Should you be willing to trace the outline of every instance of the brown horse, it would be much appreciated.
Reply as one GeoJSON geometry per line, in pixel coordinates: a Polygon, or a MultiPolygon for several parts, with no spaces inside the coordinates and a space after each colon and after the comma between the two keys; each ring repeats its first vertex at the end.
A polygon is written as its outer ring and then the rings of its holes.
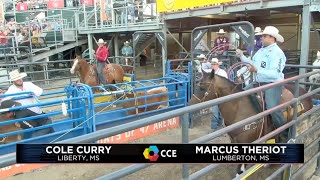
{"type": "MultiPolygon", "coordinates": [[[[206,101],[236,93],[243,91],[241,85],[239,86],[235,84],[231,81],[225,78],[215,74],[214,70],[212,70],[211,74],[207,75],[201,80],[200,84],[195,91],[194,95],[191,99],[190,105],[206,101]]],[[[242,120],[255,115],[261,112],[261,109],[257,108],[257,105],[250,96],[246,96],[220,104],[219,103],[219,108],[223,118],[226,126],[229,126],[242,120]]],[[[264,121],[257,121],[257,123],[252,123],[246,126],[238,128],[238,129],[231,132],[229,134],[233,143],[250,143],[267,134],[273,130],[274,126],[271,120],[270,114],[264,121]]],[[[309,110],[313,107],[311,98],[307,98],[302,100],[300,105],[298,109],[299,114],[303,113],[309,110]]],[[[284,86],[288,90],[284,90],[281,103],[283,103],[291,100],[293,96],[294,88],[289,85],[284,86]]],[[[284,111],[284,117],[287,122],[291,121],[293,117],[293,106],[284,111]]],[[[306,93],[305,89],[300,88],[299,93],[301,95],[306,93]]],[[[238,174],[241,174],[244,170],[238,166],[238,174]]]]}
{"type": "MultiPolygon", "coordinates": [[[[18,127],[14,124],[7,124],[9,125],[0,126],[0,134],[1,134],[17,131],[22,129],[18,127]]],[[[7,136],[9,137],[0,138],[0,144],[5,144],[13,142],[20,141],[22,138],[21,134],[17,134],[19,135],[7,136]]],[[[0,114],[0,122],[4,122],[10,120],[12,119],[8,119],[5,115],[6,114],[0,114]]]]}
{"type": "MultiPolygon", "coordinates": [[[[95,86],[99,85],[99,82],[97,72],[97,68],[96,64],[92,65],[88,64],[86,60],[83,59],[80,55],[76,55],[76,57],[74,60],[72,68],[70,70],[71,74],[73,74],[77,73],[77,74],[80,78],[80,82],[86,84],[90,86],[95,86]]],[[[105,68],[103,70],[104,78],[106,79],[106,83],[108,84],[112,84],[121,83],[123,82],[124,72],[124,71],[120,65],[116,64],[106,64],[105,68]]]]}
{"type": "Polygon", "coordinates": [[[134,110],[128,110],[127,113],[128,115],[132,115],[140,113],[154,110],[169,106],[168,102],[169,98],[168,94],[164,94],[162,93],[167,93],[168,89],[165,87],[158,87],[146,91],[142,91],[131,93],[126,93],[126,98],[131,99],[131,101],[125,102],[120,104],[121,107],[126,108],[141,106],[148,104],[151,104],[159,102],[165,102],[157,105],[152,105],[147,107],[137,108],[134,110]],[[143,96],[155,95],[158,94],[163,94],[163,95],[157,96],[149,97],[138,99],[136,98],[143,96]]]}

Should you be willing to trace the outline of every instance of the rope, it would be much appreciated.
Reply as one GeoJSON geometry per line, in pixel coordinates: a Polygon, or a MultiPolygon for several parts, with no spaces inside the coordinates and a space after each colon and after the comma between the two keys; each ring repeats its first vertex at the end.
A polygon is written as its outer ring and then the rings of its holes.
{"type": "Polygon", "coordinates": [[[82,125],[87,122],[95,116],[103,111],[114,104],[116,102],[123,98],[126,94],[125,92],[124,94],[109,105],[104,108],[98,112],[96,113],[92,116],[86,120],[75,127],[71,129],[65,133],[58,137],[49,143],[53,143],[58,140],[72,131],[73,131],[73,129],[80,127],[82,125]]]}

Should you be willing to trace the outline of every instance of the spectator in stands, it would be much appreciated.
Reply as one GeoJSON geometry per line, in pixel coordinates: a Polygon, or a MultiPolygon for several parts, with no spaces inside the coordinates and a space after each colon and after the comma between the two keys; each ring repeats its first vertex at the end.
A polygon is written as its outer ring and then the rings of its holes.
{"type": "Polygon", "coordinates": [[[0,53],[3,54],[8,53],[8,51],[4,48],[8,47],[8,43],[7,34],[5,30],[0,30],[0,53]]]}
{"type": "MultiPolygon", "coordinates": [[[[52,124],[52,120],[47,117],[43,117],[41,118],[37,118],[30,120],[22,121],[15,123],[16,126],[20,128],[25,129],[33,128],[50,124],[52,124]]],[[[20,109],[18,110],[17,110],[5,112],[7,118],[12,118],[17,119],[24,118],[41,115],[41,114],[36,113],[28,109],[20,109]]],[[[11,100],[6,100],[1,103],[0,109],[4,109],[22,106],[22,104],[18,102],[11,100]]],[[[43,129],[37,130],[31,132],[31,137],[35,137],[48,134],[54,132],[54,129],[51,127],[43,129]]]]}
{"type": "Polygon", "coordinates": [[[229,40],[225,35],[226,31],[225,33],[224,29],[220,29],[218,33],[217,31],[218,37],[215,39],[214,44],[215,51],[216,51],[218,55],[222,55],[226,56],[229,48],[229,40]]]}
{"type": "Polygon", "coordinates": [[[16,23],[14,19],[15,18],[11,18],[10,20],[6,25],[11,32],[14,33],[15,29],[16,23]]]}
{"type": "Polygon", "coordinates": [[[246,48],[248,55],[249,53],[249,57],[250,59],[253,53],[258,51],[261,47],[262,49],[262,37],[260,33],[262,33],[262,31],[260,27],[256,27],[255,30],[256,35],[255,36],[255,40],[254,49],[252,53],[251,50],[251,49],[249,45],[247,44],[246,48]]]}
{"type": "Polygon", "coordinates": [[[106,80],[104,79],[103,70],[105,66],[107,58],[108,58],[109,54],[109,52],[106,46],[106,41],[105,43],[103,39],[99,39],[97,43],[99,47],[98,48],[96,51],[97,66],[98,74],[99,79],[101,84],[106,85],[106,80]]]}
{"type": "MultiPolygon", "coordinates": [[[[28,75],[25,73],[19,73],[19,71],[17,70],[13,70],[13,71],[9,73],[10,81],[14,82],[13,83],[5,93],[6,94],[13,94],[23,92],[29,92],[33,93],[30,95],[35,96],[39,96],[43,93],[43,89],[37,86],[31,82],[24,82],[22,79],[28,75]]],[[[36,98],[34,97],[30,97],[32,98],[26,98],[17,100],[17,102],[21,103],[23,105],[37,104],[38,103],[36,98]]],[[[40,114],[43,112],[42,111],[39,107],[35,106],[36,107],[31,107],[28,109],[38,114],[40,114]]],[[[12,96],[10,96],[5,98],[1,100],[4,101],[13,98],[12,96]]],[[[27,95],[23,95],[21,96],[25,96],[27,95]]]]}
{"type": "Polygon", "coordinates": [[[124,45],[121,51],[123,56],[127,57],[131,57],[133,55],[133,51],[131,46],[130,46],[128,41],[127,40],[124,44],[124,45]]]}

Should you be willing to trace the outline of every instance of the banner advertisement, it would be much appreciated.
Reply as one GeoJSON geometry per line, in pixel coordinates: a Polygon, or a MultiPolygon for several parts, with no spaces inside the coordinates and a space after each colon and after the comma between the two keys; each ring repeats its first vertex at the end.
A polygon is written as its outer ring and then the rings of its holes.
{"type": "Polygon", "coordinates": [[[64,8],[64,0],[49,0],[47,6],[48,9],[59,9],[64,8]]]}
{"type": "Polygon", "coordinates": [[[191,0],[187,1],[183,0],[156,0],[157,10],[158,13],[183,9],[188,8],[193,8],[201,6],[205,6],[214,4],[231,2],[235,2],[237,0],[191,0]]]}
{"type": "Polygon", "coordinates": [[[84,4],[86,6],[93,6],[94,4],[94,0],[81,0],[81,4],[83,5],[84,4]]]}

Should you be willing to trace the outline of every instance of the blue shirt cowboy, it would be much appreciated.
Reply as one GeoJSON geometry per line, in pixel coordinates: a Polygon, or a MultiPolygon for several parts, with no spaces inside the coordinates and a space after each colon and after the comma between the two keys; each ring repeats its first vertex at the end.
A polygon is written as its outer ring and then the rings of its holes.
{"type": "Polygon", "coordinates": [[[132,56],[133,52],[133,50],[131,46],[130,47],[128,41],[126,41],[124,46],[123,47],[121,51],[122,51],[122,55],[124,56],[128,56],[126,57],[131,56],[132,56]]]}

